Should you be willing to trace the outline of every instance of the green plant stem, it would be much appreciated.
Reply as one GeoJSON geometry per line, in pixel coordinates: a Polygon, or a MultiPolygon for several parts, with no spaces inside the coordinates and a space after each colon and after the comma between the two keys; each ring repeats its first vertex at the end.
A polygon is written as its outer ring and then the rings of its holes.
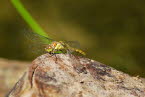
{"type": "Polygon", "coordinates": [[[40,26],[29,13],[22,4],[19,0],[11,0],[12,3],[16,9],[23,18],[28,24],[32,29],[34,32],[35,33],[39,34],[40,35],[45,37],[50,38],[47,34],[40,26]]]}

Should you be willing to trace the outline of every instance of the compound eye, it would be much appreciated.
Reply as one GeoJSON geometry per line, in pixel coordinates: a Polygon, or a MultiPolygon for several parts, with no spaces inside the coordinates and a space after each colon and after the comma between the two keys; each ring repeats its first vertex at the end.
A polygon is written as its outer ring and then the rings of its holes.
{"type": "Polygon", "coordinates": [[[52,48],[50,47],[52,46],[48,46],[48,49],[52,48]]]}
{"type": "Polygon", "coordinates": [[[45,49],[49,49],[50,47],[50,45],[47,45],[46,44],[45,49]]]}

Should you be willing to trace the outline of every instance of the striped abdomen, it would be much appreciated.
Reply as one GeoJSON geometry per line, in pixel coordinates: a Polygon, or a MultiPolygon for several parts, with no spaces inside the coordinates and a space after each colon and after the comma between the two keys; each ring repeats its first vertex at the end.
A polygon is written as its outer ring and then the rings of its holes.
{"type": "Polygon", "coordinates": [[[79,49],[73,48],[71,46],[71,50],[81,54],[84,55],[86,55],[86,53],[79,49]]]}

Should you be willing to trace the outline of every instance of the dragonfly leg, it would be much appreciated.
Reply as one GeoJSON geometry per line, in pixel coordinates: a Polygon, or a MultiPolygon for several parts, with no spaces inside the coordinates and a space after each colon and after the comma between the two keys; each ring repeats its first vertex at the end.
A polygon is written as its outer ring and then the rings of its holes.
{"type": "Polygon", "coordinates": [[[54,54],[55,58],[55,63],[57,63],[57,56],[55,52],[58,50],[54,48],[52,51],[52,57],[54,54]]]}
{"type": "Polygon", "coordinates": [[[49,58],[50,57],[54,56],[55,58],[55,63],[57,63],[57,58],[56,54],[51,52],[52,53],[48,53],[50,54],[49,58]]]}
{"type": "Polygon", "coordinates": [[[54,47],[51,52],[49,52],[51,58],[55,53],[55,50],[54,47]]]}
{"type": "Polygon", "coordinates": [[[55,63],[57,63],[57,58],[56,54],[54,54],[55,58],[55,63]]]}
{"type": "Polygon", "coordinates": [[[68,48],[66,51],[69,56],[72,57],[72,54],[70,50],[68,48]]]}
{"type": "Polygon", "coordinates": [[[50,57],[51,57],[56,54],[53,53],[50,53],[50,57]]]}

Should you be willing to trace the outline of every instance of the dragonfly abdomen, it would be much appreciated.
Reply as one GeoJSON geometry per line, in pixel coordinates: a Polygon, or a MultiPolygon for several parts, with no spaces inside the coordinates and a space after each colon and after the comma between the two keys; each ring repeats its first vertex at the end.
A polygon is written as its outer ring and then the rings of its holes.
{"type": "Polygon", "coordinates": [[[86,53],[79,49],[73,48],[71,48],[71,50],[81,54],[84,55],[86,55],[86,53]]]}

